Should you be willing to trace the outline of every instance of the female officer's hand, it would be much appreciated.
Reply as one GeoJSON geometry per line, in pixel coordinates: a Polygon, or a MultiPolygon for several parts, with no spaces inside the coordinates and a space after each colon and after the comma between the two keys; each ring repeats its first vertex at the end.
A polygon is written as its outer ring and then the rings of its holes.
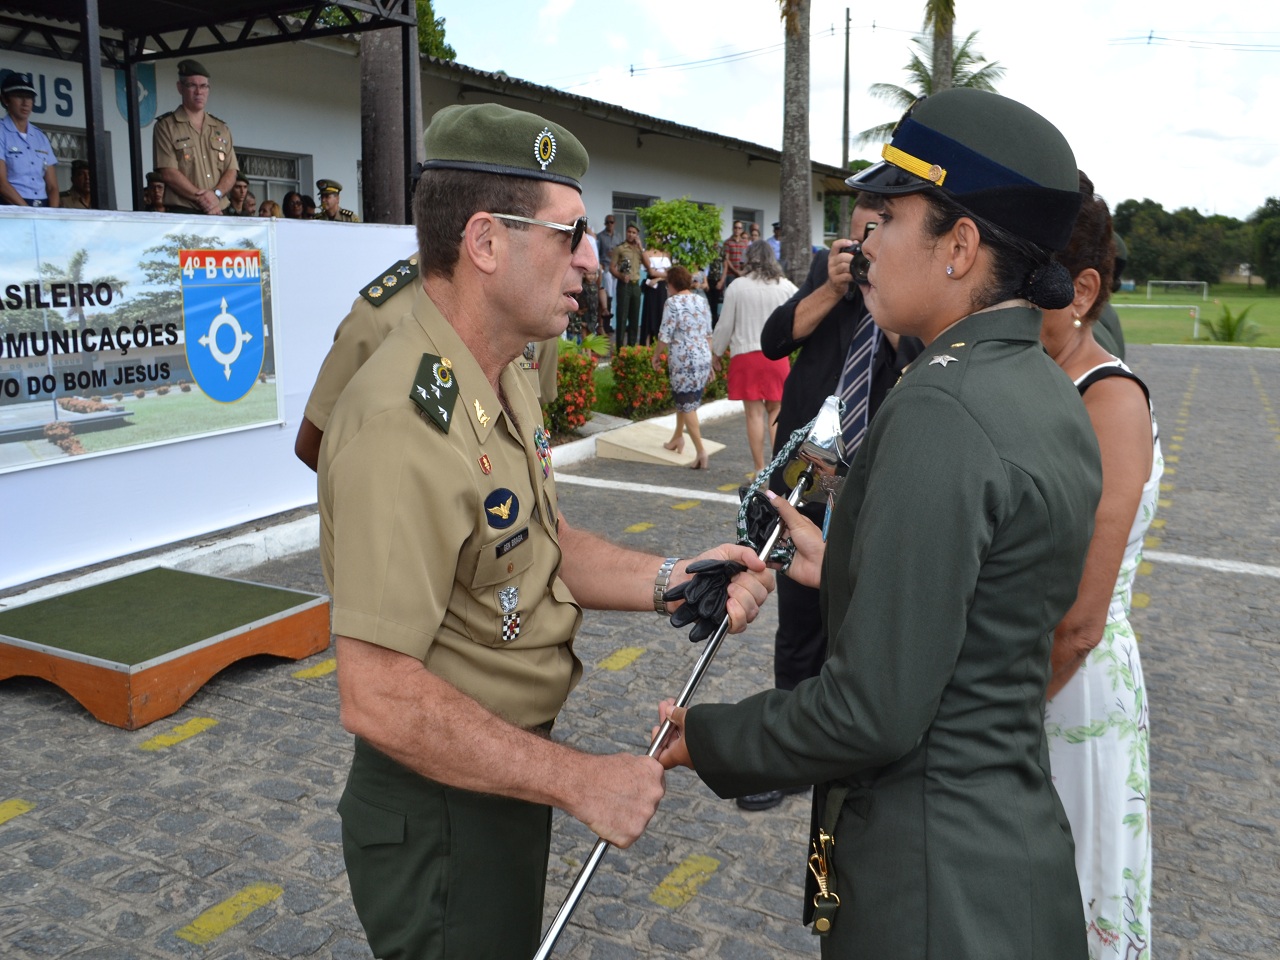
{"type": "MultiPolygon", "coordinates": [[[[794,557],[790,565],[785,569],[784,574],[797,583],[815,588],[819,586],[825,547],[821,529],[783,498],[770,491],[766,491],[766,496],[781,518],[783,525],[782,535],[790,538],[795,547],[794,557]]],[[[778,564],[768,564],[777,568],[778,564]]]]}

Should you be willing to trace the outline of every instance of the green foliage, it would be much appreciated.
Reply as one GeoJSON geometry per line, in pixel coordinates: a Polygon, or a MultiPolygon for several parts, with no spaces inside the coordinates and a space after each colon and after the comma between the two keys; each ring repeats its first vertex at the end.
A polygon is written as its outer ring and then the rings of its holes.
{"type": "MultiPolygon", "coordinates": [[[[872,96],[890,103],[898,112],[892,120],[855,134],[854,141],[859,145],[888,142],[893,128],[901,115],[918,99],[934,92],[933,74],[934,40],[930,35],[913,37],[912,43],[917,47],[904,69],[908,75],[908,87],[882,83],[873,84],[868,90],[872,96]]],[[[995,84],[1005,76],[1005,68],[995,61],[989,61],[974,48],[978,31],[973,31],[954,49],[952,57],[952,87],[995,91],[995,84]]]]}
{"type": "Polygon", "coordinates": [[[1217,321],[1205,320],[1206,339],[1217,342],[1234,343],[1248,343],[1258,340],[1262,334],[1259,325],[1248,318],[1252,305],[1237,313],[1233,313],[1229,306],[1223,305],[1221,314],[1217,321]]]}
{"type": "MultiPolygon", "coordinates": [[[[445,18],[434,16],[432,0],[416,0],[418,27],[418,41],[420,52],[444,60],[456,60],[456,52],[445,40],[445,18]]],[[[330,6],[321,11],[316,21],[320,25],[330,27],[350,27],[368,19],[368,15],[353,14],[338,6],[330,6]]],[[[298,16],[303,17],[308,15],[310,11],[300,11],[298,16]]]]}
{"type": "Polygon", "coordinates": [[[614,398],[621,409],[621,415],[634,419],[643,419],[673,406],[668,377],[665,370],[654,371],[652,364],[653,348],[646,346],[624,347],[614,354],[611,363],[614,379],[614,398]]]}
{"type": "MultiPolygon", "coordinates": [[[[841,223],[840,211],[841,195],[828,193],[824,197],[824,234],[840,237],[846,237],[849,226],[847,222],[841,223]]],[[[851,175],[860,172],[873,164],[871,161],[860,159],[850,161],[847,172],[851,175]]],[[[850,213],[855,198],[850,197],[850,213]]]]}
{"type": "Polygon", "coordinates": [[[1248,219],[1252,230],[1250,249],[1253,272],[1262,277],[1267,289],[1276,289],[1280,284],[1280,198],[1271,197],[1248,219]]]}
{"type": "Polygon", "coordinates": [[[445,17],[435,17],[431,0],[416,0],[417,10],[419,46],[421,52],[439,59],[452,61],[456,59],[456,52],[445,40],[445,17]]]}
{"type": "Polygon", "coordinates": [[[595,372],[596,362],[590,350],[570,341],[562,340],[559,345],[557,379],[557,398],[543,406],[545,424],[552,435],[562,435],[584,425],[596,403],[595,372]]]}
{"type": "Polygon", "coordinates": [[[707,266],[718,254],[721,243],[721,209],[713,205],[700,205],[685,198],[656,202],[635,211],[646,234],[646,245],[667,251],[673,260],[692,270],[707,266]]]}
{"type": "Polygon", "coordinates": [[[1250,226],[1232,218],[1220,215],[1206,216],[1191,207],[1168,212],[1158,203],[1149,199],[1140,201],[1129,199],[1117,205],[1113,213],[1114,229],[1125,241],[1130,253],[1124,276],[1142,284],[1151,279],[1197,280],[1217,283],[1225,272],[1232,272],[1251,260],[1250,226]]]}

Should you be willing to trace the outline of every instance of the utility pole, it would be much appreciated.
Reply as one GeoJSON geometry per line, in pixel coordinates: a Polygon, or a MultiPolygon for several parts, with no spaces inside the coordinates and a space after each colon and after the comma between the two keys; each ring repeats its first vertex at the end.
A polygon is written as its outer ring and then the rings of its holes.
{"type": "MultiPolygon", "coordinates": [[[[846,9],[845,54],[843,100],[842,157],[842,169],[847,173],[849,169],[850,123],[849,115],[850,109],[849,95],[850,89],[850,9],[846,9]]],[[[836,232],[838,236],[843,235],[850,221],[849,195],[842,194],[839,206],[839,221],[836,232]]]]}

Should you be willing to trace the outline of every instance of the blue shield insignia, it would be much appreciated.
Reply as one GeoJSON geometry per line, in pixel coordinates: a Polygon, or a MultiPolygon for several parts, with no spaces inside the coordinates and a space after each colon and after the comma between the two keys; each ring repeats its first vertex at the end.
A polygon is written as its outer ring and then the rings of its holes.
{"type": "MultiPolygon", "coordinates": [[[[151,63],[134,64],[136,85],[134,93],[138,107],[140,127],[148,126],[156,116],[157,92],[155,65],[151,63]]],[[[126,72],[118,69],[115,73],[116,101],[120,115],[128,120],[128,104],[126,86],[126,72]]]]}
{"type": "Polygon", "coordinates": [[[224,403],[236,402],[251,390],[261,371],[264,358],[264,316],[261,283],[258,273],[258,251],[184,251],[179,252],[183,262],[182,283],[185,348],[189,368],[196,383],[211,399],[224,403]]]}

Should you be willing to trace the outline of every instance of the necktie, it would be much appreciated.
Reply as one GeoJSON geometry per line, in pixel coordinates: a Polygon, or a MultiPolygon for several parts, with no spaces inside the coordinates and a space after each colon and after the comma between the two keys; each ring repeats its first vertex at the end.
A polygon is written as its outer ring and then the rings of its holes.
{"type": "Polygon", "coordinates": [[[868,422],[869,402],[872,363],[878,339],[878,330],[870,315],[866,313],[860,321],[849,348],[840,380],[840,393],[843,404],[841,423],[845,460],[851,461],[866,432],[868,422]]]}

